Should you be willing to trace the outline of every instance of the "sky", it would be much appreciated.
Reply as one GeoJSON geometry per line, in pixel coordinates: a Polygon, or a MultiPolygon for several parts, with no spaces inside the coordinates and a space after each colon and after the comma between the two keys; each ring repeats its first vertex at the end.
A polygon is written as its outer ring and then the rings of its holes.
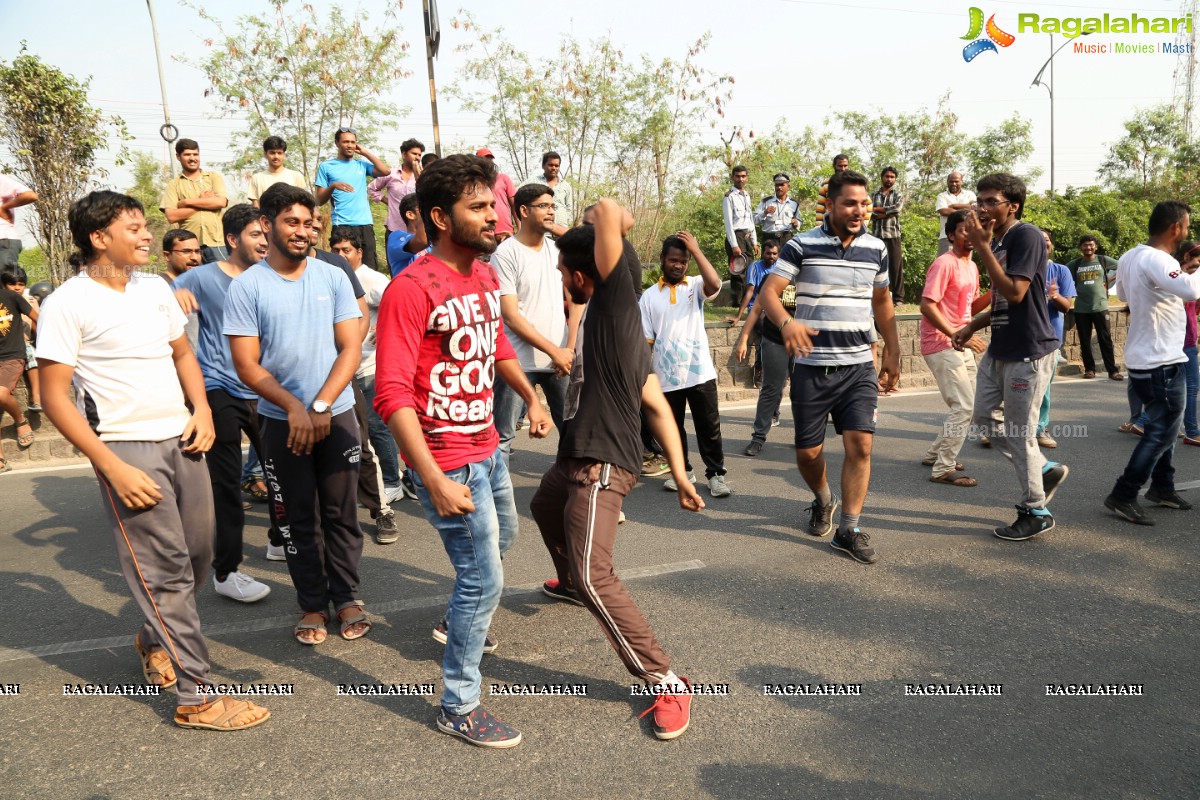
{"type": "MultiPolygon", "coordinates": [[[[766,133],[782,118],[789,129],[818,126],[834,111],[860,109],[900,114],[934,106],[948,92],[962,132],[973,136],[1017,113],[1032,120],[1035,152],[1029,163],[1044,172],[1035,189],[1050,188],[1050,94],[1029,84],[1050,53],[1051,34],[1018,31],[1018,13],[1042,17],[1179,16],[1185,3],[1150,0],[1125,5],[1113,0],[1044,2],[1017,0],[846,0],[760,0],[745,6],[724,0],[562,0],[558,2],[442,0],[442,45],[435,67],[439,88],[454,81],[464,58],[456,50],[468,37],[449,23],[464,5],[482,27],[503,28],[505,37],[535,58],[554,55],[561,33],[587,40],[609,35],[625,52],[677,57],[708,30],[713,42],[700,62],[710,71],[734,76],[736,83],[723,128],[701,132],[713,143],[736,126],[766,133]],[[978,6],[1016,39],[1007,47],[964,61],[970,6],[978,6]],[[729,8],[752,8],[752,13],[732,18],[729,8]]],[[[107,0],[102,5],[82,0],[42,0],[32,14],[29,5],[0,1],[0,59],[11,60],[25,40],[31,53],[78,77],[91,76],[92,103],[125,119],[136,148],[162,157],[162,108],[147,4],[141,0],[107,0]]],[[[1179,57],[1171,54],[1077,54],[1069,44],[1054,60],[1055,188],[1090,185],[1110,145],[1123,134],[1122,122],[1139,109],[1173,100],[1179,57]]],[[[202,59],[214,28],[176,0],[153,0],[162,45],[167,96],[172,119],[183,135],[199,140],[206,165],[230,160],[229,134],[239,123],[222,117],[215,103],[204,96],[207,84],[201,72],[178,58],[202,59]]],[[[420,0],[407,0],[398,14],[411,53],[404,65],[412,72],[387,99],[411,110],[368,146],[394,160],[400,142],[413,135],[433,147],[420,0]]],[[[487,146],[486,116],[463,112],[444,91],[438,93],[442,145],[487,146]]],[[[269,9],[268,0],[207,0],[204,7],[228,25],[241,14],[269,9]]],[[[1174,37],[1161,35],[1096,34],[1076,41],[1092,44],[1159,44],[1174,37]]],[[[380,19],[384,0],[349,1],[342,8],[380,19]]],[[[110,183],[128,186],[127,171],[114,169],[110,183]]],[[[100,165],[114,168],[112,154],[104,154],[100,165]]],[[[310,0],[322,14],[331,3],[310,0]]]]}

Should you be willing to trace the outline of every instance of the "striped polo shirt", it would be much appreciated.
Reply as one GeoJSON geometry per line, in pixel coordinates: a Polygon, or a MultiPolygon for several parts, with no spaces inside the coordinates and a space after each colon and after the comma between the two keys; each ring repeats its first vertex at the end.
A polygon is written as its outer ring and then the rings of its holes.
{"type": "Polygon", "coordinates": [[[796,284],[795,320],[821,332],[813,340],[813,349],[809,356],[796,358],[797,362],[814,366],[848,365],[871,362],[872,299],[873,289],[889,287],[887,252],[883,241],[863,231],[856,235],[847,249],[825,224],[794,236],[785,244],[771,274],[781,276],[796,284]]]}

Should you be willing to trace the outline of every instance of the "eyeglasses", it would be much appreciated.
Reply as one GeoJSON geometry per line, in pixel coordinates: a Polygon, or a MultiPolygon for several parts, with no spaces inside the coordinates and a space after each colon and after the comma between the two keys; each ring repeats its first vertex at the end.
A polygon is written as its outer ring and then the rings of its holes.
{"type": "Polygon", "coordinates": [[[1011,202],[1006,199],[988,198],[984,200],[977,200],[973,205],[978,208],[986,207],[987,208],[993,209],[1003,204],[1011,204],[1011,202]]]}
{"type": "Polygon", "coordinates": [[[558,207],[556,203],[538,203],[536,204],[531,204],[530,207],[541,210],[556,210],[558,207]]]}
{"type": "Polygon", "coordinates": [[[356,135],[355,129],[348,127],[339,127],[335,133],[335,139],[343,134],[348,133],[356,135]]]}
{"type": "Polygon", "coordinates": [[[185,255],[198,255],[202,252],[200,248],[176,248],[167,252],[173,253],[177,253],[185,255]]]}

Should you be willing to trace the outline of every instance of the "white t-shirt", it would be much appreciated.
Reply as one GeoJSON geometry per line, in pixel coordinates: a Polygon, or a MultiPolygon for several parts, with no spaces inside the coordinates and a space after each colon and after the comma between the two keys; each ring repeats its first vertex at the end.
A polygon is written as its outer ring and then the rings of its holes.
{"type": "Polygon", "coordinates": [[[135,272],[122,293],[96,281],[84,272],[64,282],[44,306],[38,321],[36,356],[73,366],[77,407],[102,441],[160,441],[180,437],[190,417],[172,356],[171,342],[183,336],[186,320],[167,282],[157,274],[135,272]]]}
{"type": "MultiPolygon", "coordinates": [[[[937,195],[935,206],[935,211],[939,211],[953,205],[974,203],[977,199],[976,194],[968,189],[963,188],[958,194],[952,194],[948,191],[942,192],[937,195]]],[[[946,222],[948,217],[939,215],[939,238],[943,239],[947,238],[945,230],[946,222]]]]}
{"type": "Polygon", "coordinates": [[[664,391],[686,389],[715,379],[716,375],[705,326],[703,307],[705,301],[703,277],[690,275],[673,288],[661,282],[646,289],[640,300],[644,336],[652,345],[651,367],[660,380],[664,391]]]}
{"type": "Polygon", "coordinates": [[[387,277],[369,266],[364,264],[354,271],[365,292],[364,299],[370,312],[370,328],[362,346],[362,358],[355,377],[362,377],[375,374],[377,341],[376,332],[378,309],[384,292],[391,282],[387,277]]]}
{"type": "MultiPolygon", "coordinates": [[[[550,239],[544,239],[540,251],[527,247],[512,236],[500,244],[490,259],[497,272],[501,296],[513,295],[517,296],[519,313],[547,340],[561,347],[566,346],[568,329],[564,305],[563,279],[558,269],[558,249],[550,239]]],[[[506,333],[524,371],[554,371],[550,356],[538,349],[506,327],[506,333]]]]}
{"type": "MultiPolygon", "coordinates": [[[[8,175],[0,174],[0,203],[5,202],[20,194],[31,190],[8,175]]],[[[21,239],[21,235],[15,224],[0,217],[0,239],[21,239]]],[[[12,212],[15,220],[16,208],[12,212]]]]}
{"type": "Polygon", "coordinates": [[[309,190],[309,185],[302,173],[292,169],[284,167],[279,172],[271,172],[267,170],[259,171],[250,177],[247,196],[249,200],[258,200],[266,190],[276,183],[285,183],[302,189],[309,190]]]}
{"type": "Polygon", "coordinates": [[[1200,298],[1200,271],[1190,274],[1183,272],[1178,262],[1169,254],[1142,243],[1124,254],[1119,260],[1115,284],[1117,297],[1129,305],[1129,325],[1124,350],[1124,358],[1128,369],[1145,370],[1188,361],[1183,351],[1186,322],[1184,303],[1200,298]]]}

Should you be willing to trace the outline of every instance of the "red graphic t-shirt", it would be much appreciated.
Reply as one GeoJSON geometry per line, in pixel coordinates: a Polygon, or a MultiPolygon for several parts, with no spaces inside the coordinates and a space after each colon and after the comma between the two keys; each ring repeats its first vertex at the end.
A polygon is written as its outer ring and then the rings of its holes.
{"type": "Polygon", "coordinates": [[[425,254],[390,282],[378,310],[375,408],[385,421],[400,408],[414,408],[429,448],[443,472],[490,457],[500,442],[493,421],[493,392],[497,361],[517,358],[502,328],[498,279],[492,267],[475,260],[471,275],[463,275],[431,254],[425,254]]]}

